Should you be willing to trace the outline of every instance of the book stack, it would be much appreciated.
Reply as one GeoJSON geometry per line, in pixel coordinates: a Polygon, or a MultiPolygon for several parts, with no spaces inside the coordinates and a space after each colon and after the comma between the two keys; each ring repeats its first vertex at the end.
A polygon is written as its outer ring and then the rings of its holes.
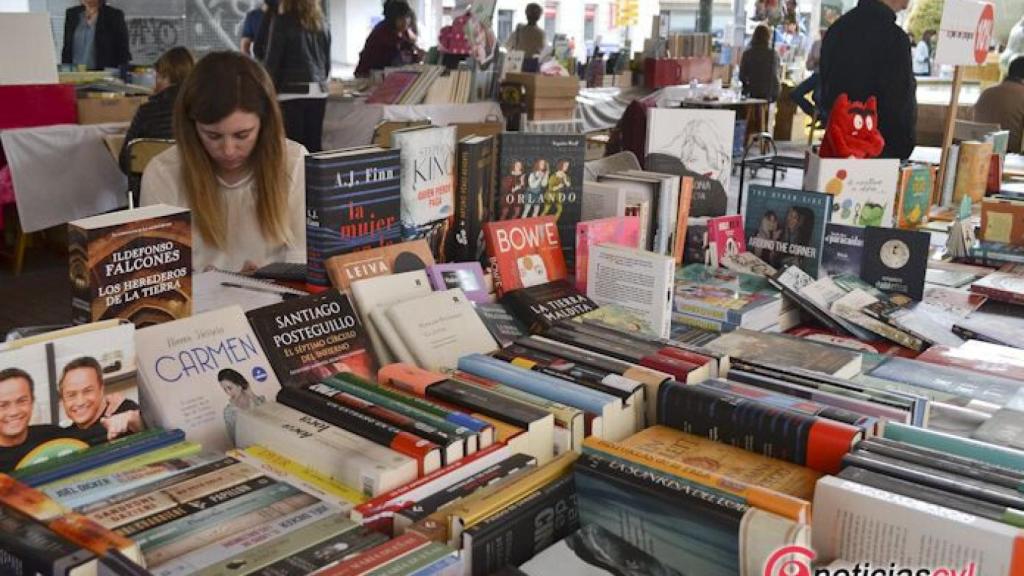
{"type": "Polygon", "coordinates": [[[422,103],[431,89],[444,72],[444,66],[422,65],[410,65],[387,69],[383,80],[366,99],[367,104],[406,105],[416,105],[422,103]]]}

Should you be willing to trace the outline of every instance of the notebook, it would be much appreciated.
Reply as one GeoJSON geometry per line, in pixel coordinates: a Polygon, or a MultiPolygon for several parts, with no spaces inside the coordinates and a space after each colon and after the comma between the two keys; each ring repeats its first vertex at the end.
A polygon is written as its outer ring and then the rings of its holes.
{"type": "Polygon", "coordinates": [[[240,305],[246,312],[269,305],[279,303],[285,299],[303,296],[304,292],[240,274],[214,270],[198,273],[193,276],[193,315],[234,305],[240,305]]]}

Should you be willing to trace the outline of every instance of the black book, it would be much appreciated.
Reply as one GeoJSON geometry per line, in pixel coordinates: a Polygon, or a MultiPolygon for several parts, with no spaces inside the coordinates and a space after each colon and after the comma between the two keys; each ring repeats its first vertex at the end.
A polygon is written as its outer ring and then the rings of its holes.
{"type": "Polygon", "coordinates": [[[826,227],[821,265],[826,275],[835,276],[842,274],[851,274],[855,276],[860,276],[864,248],[865,228],[860,226],[828,223],[826,227]]]}
{"type": "Polygon", "coordinates": [[[865,231],[861,279],[882,291],[906,294],[916,300],[922,300],[930,245],[929,234],[925,232],[888,228],[868,227],[865,231]]]}
{"type": "Polygon", "coordinates": [[[545,337],[561,342],[586,349],[596,353],[609,356],[629,363],[638,364],[645,357],[650,355],[646,347],[633,343],[615,341],[592,335],[579,333],[561,326],[556,326],[544,333],[545,337]]]}
{"type": "Polygon", "coordinates": [[[576,228],[581,212],[585,140],[581,134],[506,133],[501,135],[499,170],[497,181],[499,186],[493,214],[497,220],[526,218],[550,214],[557,215],[557,224],[567,269],[574,269],[576,228]]]}
{"type": "Polygon", "coordinates": [[[123,554],[117,550],[113,549],[108,549],[106,555],[99,560],[100,566],[100,574],[104,576],[151,576],[151,572],[129,559],[123,554]]]}
{"type": "Polygon", "coordinates": [[[58,576],[96,573],[96,557],[91,553],[57,535],[43,525],[13,510],[0,506],[0,573],[13,576],[58,576]]]}
{"type": "Polygon", "coordinates": [[[323,261],[332,256],[398,242],[401,234],[400,212],[401,204],[401,167],[399,150],[368,146],[309,154],[305,159],[307,229],[307,282],[312,286],[326,288],[331,286],[323,261]]]}
{"type": "Polygon", "coordinates": [[[550,416],[548,412],[494,392],[450,379],[446,379],[430,385],[426,389],[426,396],[458,406],[468,412],[481,414],[524,429],[529,429],[532,423],[550,416]]]}
{"type": "Polygon", "coordinates": [[[519,565],[556,542],[576,531],[579,527],[574,479],[572,474],[567,474],[530,494],[463,532],[463,558],[470,568],[472,574],[490,574],[505,565],[519,565]]]}
{"type": "Polygon", "coordinates": [[[285,301],[247,312],[247,317],[269,360],[272,368],[283,386],[296,386],[318,381],[341,372],[351,372],[368,379],[372,375],[373,367],[368,348],[368,336],[348,297],[334,288],[321,293],[285,301]]]}
{"type": "Polygon", "coordinates": [[[502,297],[501,302],[531,333],[541,333],[551,328],[560,321],[576,317],[599,308],[596,304],[586,296],[578,292],[569,282],[562,280],[519,289],[508,293],[502,297]]]}
{"type": "Polygon", "coordinates": [[[515,365],[520,368],[524,368],[616,397],[626,401],[642,388],[640,384],[628,381],[620,376],[605,380],[607,374],[603,377],[598,377],[591,371],[585,367],[578,368],[563,360],[553,366],[546,362],[525,358],[500,350],[492,355],[498,359],[515,365]],[[528,366],[516,361],[526,359],[530,364],[528,366]]]}
{"type": "Polygon", "coordinates": [[[306,576],[326,566],[345,560],[373,547],[388,541],[389,537],[366,527],[355,527],[306,548],[286,558],[277,561],[253,573],[253,576],[306,576]]]}
{"type": "Polygon", "coordinates": [[[508,310],[503,304],[496,303],[477,303],[475,307],[476,312],[497,342],[503,347],[528,334],[527,328],[514,316],[508,310]]]}
{"type": "Polygon", "coordinates": [[[874,453],[937,469],[1016,490],[1024,489],[1024,474],[1019,471],[956,455],[882,437],[877,437],[864,440],[858,444],[857,449],[862,449],[874,453]]]}
{"type": "Polygon", "coordinates": [[[447,255],[450,261],[457,262],[479,261],[486,264],[486,253],[482,225],[490,220],[494,202],[496,157],[494,136],[471,136],[458,141],[457,182],[455,193],[455,207],[453,227],[449,238],[447,255]]]}

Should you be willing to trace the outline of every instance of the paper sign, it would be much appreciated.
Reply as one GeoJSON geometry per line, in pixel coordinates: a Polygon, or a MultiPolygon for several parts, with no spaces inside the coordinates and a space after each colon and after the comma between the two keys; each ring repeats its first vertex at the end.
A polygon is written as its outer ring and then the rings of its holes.
{"type": "Polygon", "coordinates": [[[53,84],[58,83],[57,60],[48,13],[39,13],[0,13],[0,85],[37,84],[53,84]]]}
{"type": "Polygon", "coordinates": [[[979,65],[985,63],[992,38],[994,23],[994,9],[992,4],[965,0],[946,0],[942,16],[938,38],[938,44],[935,60],[936,64],[959,65],[979,65]]]}

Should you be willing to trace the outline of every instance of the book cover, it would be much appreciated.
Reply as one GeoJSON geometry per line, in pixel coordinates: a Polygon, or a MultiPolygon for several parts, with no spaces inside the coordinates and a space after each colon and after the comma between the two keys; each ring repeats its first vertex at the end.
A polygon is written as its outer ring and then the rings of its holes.
{"type": "MultiPolygon", "coordinates": [[[[547,548],[520,566],[519,570],[528,576],[545,576],[555,573],[565,576],[615,576],[642,567],[644,574],[657,574],[665,576],[683,576],[682,572],[669,567],[656,557],[647,551],[634,545],[612,532],[594,524],[590,524],[582,527],[576,532],[547,548]]],[[[514,574],[503,574],[503,576],[514,576],[514,574]]]]}
{"type": "Polygon", "coordinates": [[[419,365],[431,369],[454,369],[460,356],[476,352],[488,353],[499,347],[474,310],[472,305],[461,289],[456,288],[392,305],[386,312],[386,316],[419,365]]]}
{"type": "Polygon", "coordinates": [[[305,159],[306,197],[307,283],[314,288],[330,287],[330,280],[323,262],[333,256],[394,243],[400,240],[401,168],[399,151],[373,147],[363,147],[353,149],[309,154],[305,159]]]}
{"type": "Polygon", "coordinates": [[[670,332],[674,290],[675,260],[672,256],[661,255],[636,249],[603,244],[594,247],[588,269],[587,294],[598,306],[613,305],[638,314],[655,329],[653,336],[668,338],[670,332]]]}
{"type": "Polygon", "coordinates": [[[621,216],[578,222],[576,229],[576,254],[575,275],[576,289],[581,293],[586,293],[588,264],[591,248],[599,244],[611,244],[631,248],[643,248],[640,244],[640,218],[621,216]]]}
{"type": "Polygon", "coordinates": [[[990,167],[993,147],[992,142],[983,142],[966,141],[959,144],[959,153],[956,163],[955,177],[952,202],[958,206],[963,197],[969,197],[972,203],[980,203],[985,195],[990,167]]]}
{"type": "Polygon", "coordinates": [[[500,187],[494,213],[498,220],[522,219],[549,215],[556,221],[564,261],[572,268],[574,264],[574,249],[575,227],[580,218],[582,195],[585,140],[582,135],[564,134],[503,133],[500,143],[499,172],[500,187]]]}
{"type": "Polygon", "coordinates": [[[674,297],[674,307],[675,311],[728,322],[738,325],[761,324],[769,325],[776,322],[782,310],[782,299],[780,293],[764,277],[691,263],[676,271],[674,297]]]}
{"type": "Polygon", "coordinates": [[[1024,246],[1024,203],[1012,200],[987,198],[982,201],[981,210],[981,219],[980,238],[985,241],[1009,244],[1016,246],[1024,246]]]}
{"type": "Polygon", "coordinates": [[[867,227],[865,231],[863,256],[860,275],[864,281],[883,291],[905,294],[916,300],[923,300],[925,280],[930,244],[930,235],[925,232],[887,228],[867,227]]]}
{"type": "Polygon", "coordinates": [[[522,326],[530,333],[540,333],[550,328],[561,320],[570,319],[594,310],[598,308],[598,304],[576,290],[566,281],[557,281],[515,291],[507,294],[501,299],[501,303],[522,326]]]}
{"type": "Polygon", "coordinates": [[[429,294],[431,291],[430,282],[424,270],[417,270],[357,280],[349,287],[352,299],[358,309],[363,326],[369,337],[373,355],[376,359],[378,366],[394,361],[394,354],[374,317],[385,311],[387,307],[395,303],[429,294]]]}
{"type": "Polygon", "coordinates": [[[654,227],[650,249],[660,254],[672,255],[676,245],[675,235],[678,229],[676,220],[679,214],[679,203],[683,188],[680,184],[681,180],[692,181],[690,179],[671,174],[640,170],[628,170],[616,173],[607,176],[605,181],[629,182],[646,182],[654,185],[654,195],[657,200],[656,204],[651,204],[654,211],[653,223],[654,227]]]}
{"type": "Polygon", "coordinates": [[[644,166],[647,170],[693,178],[693,185],[690,215],[696,217],[725,215],[728,210],[728,193],[732,168],[733,141],[735,130],[735,112],[724,110],[707,110],[652,108],[648,114],[648,130],[646,142],[646,157],[644,166]]]}
{"type": "Polygon", "coordinates": [[[748,250],[775,268],[780,269],[790,265],[798,266],[814,278],[818,278],[826,227],[834,206],[831,195],[814,192],[750,185],[745,210],[745,234],[748,250]]]}
{"type": "Polygon", "coordinates": [[[1024,406],[1024,394],[1019,381],[956,367],[939,365],[902,358],[888,358],[867,373],[871,377],[902,384],[918,395],[925,396],[946,402],[956,400],[962,403],[964,399],[972,399],[981,400],[997,406],[1019,408],[1024,406]]]}
{"type": "Polygon", "coordinates": [[[706,345],[707,349],[736,358],[772,365],[795,367],[840,377],[849,378],[859,374],[863,360],[861,354],[850,351],[789,336],[740,329],[723,335],[706,345]]]}
{"type": "Polygon", "coordinates": [[[859,226],[892,226],[900,174],[899,159],[854,159],[822,158],[812,154],[805,175],[803,188],[828,194],[834,198],[831,207],[831,222],[859,226]]]}
{"type": "Polygon", "coordinates": [[[915,164],[901,169],[899,192],[897,199],[897,220],[896,225],[901,228],[912,229],[928,221],[928,217],[936,176],[936,167],[922,164],[915,164]]]}
{"type": "Polygon", "coordinates": [[[683,264],[694,264],[711,265],[711,255],[709,239],[708,222],[708,218],[691,218],[688,223],[685,233],[684,247],[683,252],[683,264]]]}
{"type": "Polygon", "coordinates": [[[496,142],[494,137],[489,136],[485,137],[476,136],[463,139],[458,144],[458,165],[457,186],[455,196],[455,216],[447,254],[448,260],[461,262],[482,261],[485,256],[485,246],[482,225],[492,219],[492,210],[495,204],[496,166],[496,142]]]}
{"type": "Polygon", "coordinates": [[[62,538],[43,525],[10,509],[0,508],[0,549],[4,558],[4,573],[13,576],[44,574],[63,574],[72,575],[96,573],[96,557],[90,552],[62,538]]]}
{"type": "Polygon", "coordinates": [[[353,282],[361,279],[425,269],[429,265],[434,264],[434,258],[429,245],[423,240],[415,240],[331,257],[324,262],[331,285],[341,291],[347,291],[353,282]]]}
{"type": "Polygon", "coordinates": [[[135,326],[127,322],[108,321],[91,325],[86,330],[55,337],[47,337],[34,343],[0,352],[0,396],[10,407],[5,418],[5,437],[9,439],[0,450],[0,472],[31,468],[44,463],[52,464],[67,460],[90,447],[107,443],[109,439],[127,437],[146,428],[139,403],[135,326]]]}
{"type": "Polygon", "coordinates": [[[1024,359],[1019,356],[1020,350],[986,342],[974,340],[956,347],[944,346],[933,346],[916,358],[920,361],[943,365],[955,366],[998,376],[1024,381],[1024,359]]]}
{"type": "Polygon", "coordinates": [[[659,219],[662,218],[660,209],[661,195],[661,180],[633,175],[622,172],[614,172],[601,175],[600,185],[613,188],[621,195],[624,208],[623,216],[635,216],[639,218],[641,223],[640,237],[641,247],[647,249],[653,249],[657,243],[659,231],[659,219]]]}
{"type": "Polygon", "coordinates": [[[470,261],[439,264],[428,266],[426,271],[430,279],[432,288],[436,291],[443,291],[459,287],[473,303],[485,303],[490,302],[492,298],[489,294],[482,267],[474,258],[470,261]]]}
{"type": "Polygon", "coordinates": [[[484,225],[488,255],[496,293],[499,297],[518,289],[566,279],[568,274],[560,237],[560,231],[554,216],[537,217],[489,222],[484,225]]]}
{"type": "Polygon", "coordinates": [[[740,253],[746,252],[746,244],[744,236],[743,216],[737,215],[722,216],[710,218],[708,224],[709,244],[711,248],[713,265],[722,266],[722,259],[726,257],[733,257],[740,253]]]}
{"type": "Polygon", "coordinates": [[[864,245],[865,227],[828,223],[826,230],[821,267],[822,272],[830,277],[842,274],[851,274],[859,277],[864,256],[864,245]]]}
{"type": "Polygon", "coordinates": [[[397,104],[405,94],[416,82],[420,76],[420,72],[413,70],[396,70],[387,74],[381,83],[367,98],[366,103],[371,104],[397,104]]]}
{"type": "Polygon", "coordinates": [[[339,372],[351,372],[367,378],[371,376],[372,366],[368,348],[368,338],[347,296],[333,289],[322,293],[285,301],[281,303],[248,312],[247,317],[266,354],[279,381],[286,385],[294,385],[318,381],[339,372]]]}
{"type": "Polygon", "coordinates": [[[240,307],[235,306],[139,331],[136,337],[140,372],[147,407],[151,406],[155,422],[166,428],[180,428],[188,431],[189,439],[199,442],[208,450],[225,450],[234,446],[235,425],[240,413],[273,399],[281,385],[240,307]]]}
{"type": "Polygon", "coordinates": [[[133,210],[110,213],[74,221],[68,224],[69,272],[72,290],[72,322],[82,324],[112,318],[123,318],[141,327],[188,317],[192,311],[191,254],[191,215],[189,210],[163,205],[157,205],[133,210]]]}
{"type": "MultiPolygon", "coordinates": [[[[391,135],[391,147],[401,149],[401,222],[403,229],[403,237],[408,238],[409,234],[441,221],[446,221],[454,215],[454,204],[456,136],[455,127],[432,127],[394,131],[391,135]]],[[[437,256],[443,253],[443,235],[431,244],[431,251],[437,256]]]]}
{"type": "Polygon", "coordinates": [[[476,311],[492,335],[501,347],[507,346],[519,338],[526,336],[529,332],[528,328],[514,316],[510,313],[506,306],[497,302],[491,303],[477,304],[476,311]]]}

